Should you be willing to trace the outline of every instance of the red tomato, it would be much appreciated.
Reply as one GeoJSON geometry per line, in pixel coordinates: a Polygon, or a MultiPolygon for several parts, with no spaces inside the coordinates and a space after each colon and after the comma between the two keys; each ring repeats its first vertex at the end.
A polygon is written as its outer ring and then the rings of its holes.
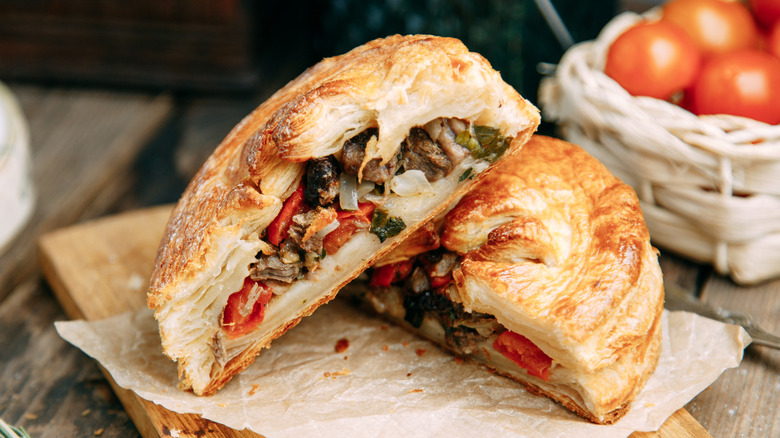
{"type": "Polygon", "coordinates": [[[700,48],[705,58],[718,53],[746,48],[756,48],[759,43],[759,35],[757,23],[746,5],[739,1],[715,0],[671,0],[663,6],[662,20],[676,24],[686,31],[700,48]]]}
{"type": "Polygon", "coordinates": [[[648,96],[668,100],[675,94],[691,84],[699,70],[701,62],[701,56],[695,45],[687,34],[676,26],[666,22],[658,21],[654,22],[642,22],[628,29],[613,42],[608,50],[605,68],[605,73],[616,81],[632,95],[648,96]]]}
{"type": "Polygon", "coordinates": [[[780,0],[749,0],[749,4],[757,21],[767,28],[771,27],[780,20],[780,0]]]}
{"type": "Polygon", "coordinates": [[[751,118],[771,124],[780,124],[780,60],[769,53],[748,49],[719,55],[706,62],[693,89],[694,112],[698,114],[729,114],[751,118]]]}
{"type": "Polygon", "coordinates": [[[263,321],[268,301],[273,297],[272,289],[268,286],[261,282],[256,282],[247,277],[241,290],[230,295],[222,316],[221,324],[227,335],[231,339],[236,339],[244,335],[253,331],[263,321]]]}
{"type": "Polygon", "coordinates": [[[780,59],[780,20],[778,20],[771,29],[767,38],[766,50],[780,59]]]}

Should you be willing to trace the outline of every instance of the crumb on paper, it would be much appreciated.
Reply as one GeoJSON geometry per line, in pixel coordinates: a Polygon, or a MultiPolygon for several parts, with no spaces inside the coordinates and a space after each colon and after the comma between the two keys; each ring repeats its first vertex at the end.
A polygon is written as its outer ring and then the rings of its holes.
{"type": "Polygon", "coordinates": [[[221,407],[225,407],[229,406],[229,403],[221,402],[216,404],[218,405],[217,406],[221,407]]]}
{"type": "Polygon", "coordinates": [[[334,378],[338,376],[341,376],[350,374],[350,370],[345,368],[340,371],[332,372],[326,372],[323,374],[325,378],[334,378]]]}
{"type": "Polygon", "coordinates": [[[336,342],[335,347],[335,351],[338,353],[342,353],[348,349],[349,347],[349,340],[346,338],[341,338],[336,342]]]}
{"type": "Polygon", "coordinates": [[[415,350],[415,351],[418,356],[422,356],[428,351],[425,349],[419,348],[415,350]]]}
{"type": "Polygon", "coordinates": [[[389,350],[389,346],[385,344],[385,345],[382,346],[382,350],[384,351],[388,351],[389,350]]]}
{"type": "Polygon", "coordinates": [[[34,420],[38,419],[38,415],[37,415],[33,413],[26,413],[24,417],[29,420],[34,420]]]}
{"type": "Polygon", "coordinates": [[[251,388],[248,394],[251,396],[257,393],[260,389],[260,385],[258,384],[253,384],[252,383],[251,388]]]}
{"type": "Polygon", "coordinates": [[[91,409],[85,409],[81,414],[82,416],[86,416],[90,414],[91,413],[91,409]]]}
{"type": "Polygon", "coordinates": [[[408,372],[410,373],[406,373],[408,374],[405,376],[410,377],[412,376],[412,372],[408,372]]]}
{"type": "Polygon", "coordinates": [[[104,428],[100,428],[96,430],[95,429],[94,434],[93,432],[94,436],[99,436],[103,434],[104,430],[104,428]]]}
{"type": "Polygon", "coordinates": [[[420,393],[425,392],[423,391],[425,390],[417,388],[419,389],[413,389],[408,392],[410,393],[420,393]]]}
{"type": "Polygon", "coordinates": [[[402,341],[402,345],[404,346],[408,346],[410,344],[406,341],[402,341]]]}
{"type": "Polygon", "coordinates": [[[346,354],[344,357],[344,360],[347,360],[348,358],[348,357],[346,354]]]}
{"type": "Polygon", "coordinates": [[[645,403],[645,407],[652,407],[657,406],[655,405],[657,404],[653,403],[647,402],[649,403],[645,403]]]}

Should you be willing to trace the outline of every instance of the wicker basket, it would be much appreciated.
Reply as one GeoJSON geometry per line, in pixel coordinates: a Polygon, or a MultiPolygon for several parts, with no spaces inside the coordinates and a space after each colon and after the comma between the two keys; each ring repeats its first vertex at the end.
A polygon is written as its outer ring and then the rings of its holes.
{"type": "Polygon", "coordinates": [[[544,117],[559,124],[562,138],[581,146],[605,164],[613,173],[635,189],[639,197],[654,244],[700,262],[711,263],[720,274],[728,275],[739,284],[754,284],[780,275],[780,125],[770,125],[750,119],[730,116],[697,116],[675,105],[659,99],[632,96],[602,72],[608,46],[621,32],[645,17],[632,13],[624,13],[611,20],[596,40],[577,44],[565,52],[554,74],[542,80],[538,97],[544,117]]]}

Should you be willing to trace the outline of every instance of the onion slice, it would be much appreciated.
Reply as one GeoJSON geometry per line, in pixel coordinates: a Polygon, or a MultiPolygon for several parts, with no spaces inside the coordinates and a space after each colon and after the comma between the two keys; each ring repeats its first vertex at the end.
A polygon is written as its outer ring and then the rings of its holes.
{"type": "Polygon", "coordinates": [[[375,183],[371,181],[362,181],[357,185],[358,200],[361,201],[365,196],[373,191],[375,187],[375,183]]]}
{"type": "Polygon", "coordinates": [[[345,172],[342,172],[339,177],[339,202],[342,210],[358,210],[358,201],[357,180],[355,175],[352,175],[345,172]]]}
{"type": "Polygon", "coordinates": [[[323,238],[332,231],[334,231],[340,224],[339,220],[334,220],[329,224],[324,227],[316,233],[317,237],[322,238],[323,238]]]}
{"type": "Polygon", "coordinates": [[[421,170],[414,169],[412,170],[408,170],[401,174],[394,176],[389,183],[389,187],[392,191],[400,196],[415,196],[425,194],[433,194],[433,187],[427,179],[425,175],[421,170]]]}

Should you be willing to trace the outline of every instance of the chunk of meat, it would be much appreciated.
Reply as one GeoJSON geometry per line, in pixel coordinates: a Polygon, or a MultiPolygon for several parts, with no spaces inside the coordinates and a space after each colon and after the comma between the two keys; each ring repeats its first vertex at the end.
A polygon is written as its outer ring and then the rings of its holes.
{"type": "Polygon", "coordinates": [[[250,270],[250,275],[251,279],[257,281],[274,280],[289,283],[293,282],[297,278],[301,272],[303,264],[300,260],[290,263],[284,263],[278,255],[265,256],[264,254],[261,258],[251,265],[250,270]]]}
{"type": "Polygon", "coordinates": [[[450,348],[457,353],[467,355],[475,352],[480,344],[485,341],[486,337],[482,336],[474,329],[464,326],[457,326],[451,328],[448,332],[445,341],[450,348]]]}
{"type": "MultiPolygon", "coordinates": [[[[357,175],[364,159],[366,146],[371,139],[378,136],[378,128],[369,128],[345,142],[342,151],[342,164],[344,171],[350,174],[357,175]]],[[[383,183],[390,179],[396,172],[398,163],[395,158],[382,166],[381,159],[377,158],[369,161],[363,169],[362,180],[378,183],[383,183]]]]}
{"type": "Polygon", "coordinates": [[[450,312],[453,308],[452,304],[445,295],[426,289],[419,293],[407,293],[404,298],[403,305],[405,309],[404,319],[415,327],[420,327],[426,314],[436,317],[441,314],[450,312]]]}
{"type": "Polygon", "coordinates": [[[428,180],[432,182],[436,181],[449,174],[453,168],[453,163],[439,145],[431,139],[425,129],[418,127],[413,127],[402,145],[402,165],[405,170],[411,170],[415,169],[423,172],[428,180]]]}
{"type": "Polygon", "coordinates": [[[336,212],[332,209],[327,209],[317,208],[306,213],[297,215],[293,218],[293,222],[289,232],[289,239],[284,242],[299,253],[303,251],[303,266],[307,268],[309,272],[316,270],[319,265],[323,248],[323,238],[317,233],[322,229],[336,219],[336,212]]]}
{"type": "Polygon", "coordinates": [[[459,164],[471,152],[459,144],[455,141],[457,134],[465,128],[464,124],[456,119],[450,119],[438,118],[426,124],[424,127],[430,138],[434,140],[445,153],[452,163],[455,165],[459,164]]]}
{"type": "Polygon", "coordinates": [[[317,209],[301,214],[297,215],[293,217],[293,224],[290,228],[289,235],[304,251],[321,253],[322,247],[322,238],[316,234],[332,223],[337,220],[337,213],[335,209],[318,207],[317,209]]]}
{"type": "Polygon", "coordinates": [[[304,199],[311,207],[322,206],[327,206],[332,204],[339,192],[339,162],[332,156],[316,158],[307,161],[306,177],[306,182],[304,192],[304,199]]]}

